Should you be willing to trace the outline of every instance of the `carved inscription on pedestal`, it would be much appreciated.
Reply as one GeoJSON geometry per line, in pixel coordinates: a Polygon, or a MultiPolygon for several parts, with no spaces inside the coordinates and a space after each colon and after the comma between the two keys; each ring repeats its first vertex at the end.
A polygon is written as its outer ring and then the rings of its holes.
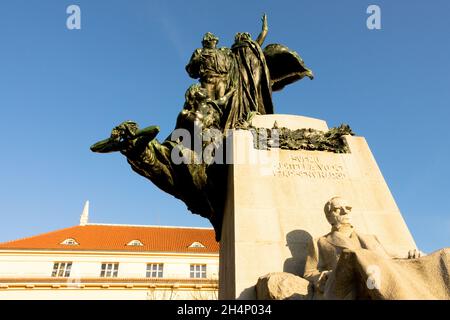
{"type": "Polygon", "coordinates": [[[273,175],[279,177],[296,177],[316,179],[343,179],[347,177],[342,163],[338,163],[327,157],[322,157],[314,155],[290,155],[289,161],[285,162],[281,161],[273,165],[273,175]]]}

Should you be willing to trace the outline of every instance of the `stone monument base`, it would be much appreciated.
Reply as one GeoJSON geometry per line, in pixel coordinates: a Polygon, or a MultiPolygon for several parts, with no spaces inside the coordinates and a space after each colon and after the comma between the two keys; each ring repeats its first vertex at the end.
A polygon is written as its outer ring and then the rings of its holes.
{"type": "MultiPolygon", "coordinates": [[[[330,228],[323,214],[324,205],[332,196],[339,195],[346,198],[353,206],[353,224],[359,232],[376,235],[381,243],[390,254],[404,258],[410,249],[416,248],[414,241],[367,144],[364,137],[344,136],[350,153],[339,154],[325,151],[283,150],[278,149],[260,150],[254,148],[252,132],[245,130],[234,130],[229,137],[231,144],[233,164],[230,166],[227,199],[223,220],[220,256],[219,299],[256,299],[255,286],[259,277],[272,272],[286,272],[302,276],[308,247],[317,238],[329,232],[330,228]]],[[[299,116],[277,115],[254,116],[252,126],[272,128],[276,120],[278,126],[292,129],[311,128],[324,131],[328,130],[327,124],[321,120],[299,116]]]]}

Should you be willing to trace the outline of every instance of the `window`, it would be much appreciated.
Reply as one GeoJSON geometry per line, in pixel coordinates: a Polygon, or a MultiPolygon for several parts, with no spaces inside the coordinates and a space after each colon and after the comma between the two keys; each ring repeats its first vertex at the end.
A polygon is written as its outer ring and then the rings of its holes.
{"type": "Polygon", "coordinates": [[[191,248],[205,248],[205,247],[202,243],[198,242],[194,242],[188,247],[191,248]]]}
{"type": "Polygon", "coordinates": [[[163,264],[161,263],[150,263],[152,264],[147,264],[147,268],[146,277],[149,278],[162,278],[163,276],[163,264]]]}
{"type": "Polygon", "coordinates": [[[194,264],[190,265],[190,278],[206,278],[206,265],[201,265],[194,264]]]}
{"type": "Polygon", "coordinates": [[[50,276],[55,277],[69,277],[70,275],[71,270],[72,262],[55,262],[53,268],[52,275],[50,276]]]}
{"type": "Polygon", "coordinates": [[[67,239],[60,243],[60,244],[65,245],[78,245],[78,244],[75,239],[71,238],[69,238],[67,239]]]}
{"type": "Polygon", "coordinates": [[[118,275],[118,271],[119,263],[102,263],[100,277],[117,277],[118,275]]]}
{"type": "Polygon", "coordinates": [[[141,241],[137,240],[133,240],[131,241],[126,245],[129,246],[143,246],[143,243],[141,241]]]}

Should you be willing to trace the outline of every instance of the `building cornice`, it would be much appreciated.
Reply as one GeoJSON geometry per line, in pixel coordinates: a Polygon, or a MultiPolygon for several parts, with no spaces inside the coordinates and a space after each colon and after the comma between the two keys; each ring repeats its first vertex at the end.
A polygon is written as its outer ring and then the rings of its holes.
{"type": "Polygon", "coordinates": [[[0,278],[0,290],[15,289],[41,289],[45,288],[58,289],[90,289],[99,289],[109,289],[113,288],[120,289],[173,289],[171,290],[186,289],[193,290],[211,289],[218,290],[218,279],[187,279],[143,278],[21,278],[0,278]]]}

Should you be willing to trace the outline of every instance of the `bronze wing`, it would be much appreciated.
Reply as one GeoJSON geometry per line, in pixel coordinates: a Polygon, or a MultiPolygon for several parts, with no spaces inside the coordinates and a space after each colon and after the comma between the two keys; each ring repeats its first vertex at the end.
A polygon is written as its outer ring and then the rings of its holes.
{"type": "Polygon", "coordinates": [[[312,71],[306,67],[302,59],[297,52],[291,50],[285,46],[280,44],[270,44],[264,48],[263,52],[266,59],[267,65],[270,72],[271,82],[273,91],[278,91],[282,89],[287,85],[299,80],[307,76],[312,80],[314,76],[312,71]]]}

